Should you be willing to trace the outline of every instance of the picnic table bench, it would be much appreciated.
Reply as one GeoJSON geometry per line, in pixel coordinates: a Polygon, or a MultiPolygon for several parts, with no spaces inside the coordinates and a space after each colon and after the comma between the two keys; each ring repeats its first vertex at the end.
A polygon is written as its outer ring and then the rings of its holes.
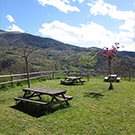
{"type": "Polygon", "coordinates": [[[45,106],[49,106],[60,103],[65,102],[66,102],[67,105],[69,105],[68,101],[73,99],[73,97],[71,96],[67,96],[65,95],[66,91],[64,90],[49,89],[43,88],[39,88],[36,87],[32,88],[25,88],[21,89],[25,92],[24,93],[23,97],[15,97],[14,100],[19,101],[17,100],[22,101],[23,101],[35,103],[40,104],[45,106]],[[43,101],[41,95],[49,95],[51,97],[51,101],[43,101]],[[31,99],[31,98],[35,97],[38,96],[39,98],[39,100],[31,99]]]}
{"type": "Polygon", "coordinates": [[[105,82],[109,81],[109,80],[111,76],[111,80],[114,81],[119,82],[121,78],[116,76],[118,75],[116,74],[112,74],[110,75],[107,76],[109,77],[105,77],[104,80],[105,82]]]}
{"type": "Polygon", "coordinates": [[[71,84],[80,83],[82,84],[86,81],[81,80],[81,77],[77,77],[67,76],[69,77],[65,77],[65,80],[61,80],[61,84],[71,84]]]}

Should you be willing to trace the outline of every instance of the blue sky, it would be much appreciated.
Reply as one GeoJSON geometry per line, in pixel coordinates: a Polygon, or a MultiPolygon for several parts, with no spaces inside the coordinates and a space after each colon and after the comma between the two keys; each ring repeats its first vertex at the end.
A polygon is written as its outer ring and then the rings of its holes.
{"type": "Polygon", "coordinates": [[[8,31],[18,31],[32,34],[38,36],[45,37],[49,37],[60,41],[66,43],[82,47],[100,47],[98,48],[108,47],[110,48],[114,42],[119,42],[121,46],[120,45],[120,50],[135,51],[135,0],[0,0],[0,29],[8,31]]]}

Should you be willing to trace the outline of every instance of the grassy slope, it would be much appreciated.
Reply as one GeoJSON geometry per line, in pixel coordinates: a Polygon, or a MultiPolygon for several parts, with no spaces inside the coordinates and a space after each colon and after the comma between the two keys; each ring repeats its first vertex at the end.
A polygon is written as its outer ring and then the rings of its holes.
{"type": "MultiPolygon", "coordinates": [[[[64,85],[60,85],[60,80],[51,80],[40,82],[33,83],[31,87],[42,87],[63,90],[67,90],[67,95],[74,96],[73,100],[69,101],[71,105],[68,107],[64,106],[65,104],[60,105],[56,105],[51,107],[50,111],[46,112],[43,108],[37,105],[33,104],[25,104],[17,105],[13,99],[15,96],[23,96],[22,87],[18,87],[12,89],[7,91],[0,91],[0,129],[1,135],[8,135],[12,134],[16,135],[20,134],[29,135],[27,134],[37,135],[48,134],[52,135],[53,134],[57,135],[72,134],[107,134],[111,135],[118,134],[135,134],[135,130],[134,126],[135,120],[135,82],[131,81],[132,82],[122,80],[120,83],[113,83],[114,87],[114,91],[108,91],[109,83],[105,83],[102,78],[91,78],[89,82],[86,81],[84,85],[76,85],[72,86],[64,85]]],[[[26,85],[23,87],[27,87],[26,85]]]]}

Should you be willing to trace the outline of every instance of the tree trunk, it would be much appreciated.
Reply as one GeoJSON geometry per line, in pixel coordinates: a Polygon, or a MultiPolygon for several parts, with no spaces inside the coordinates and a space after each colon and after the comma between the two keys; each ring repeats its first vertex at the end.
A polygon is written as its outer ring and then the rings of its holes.
{"type": "Polygon", "coordinates": [[[89,81],[89,69],[87,69],[87,81],[89,81]]]}
{"type": "Polygon", "coordinates": [[[109,65],[109,72],[110,76],[109,81],[110,81],[110,85],[108,89],[109,90],[113,90],[113,88],[111,76],[111,58],[108,62],[110,63],[108,63],[109,65]]]}
{"type": "Polygon", "coordinates": [[[131,70],[129,68],[129,82],[131,79],[131,70]]]}
{"type": "Polygon", "coordinates": [[[26,56],[25,60],[26,62],[26,68],[28,81],[28,86],[30,89],[30,80],[29,69],[28,58],[26,56]]]}

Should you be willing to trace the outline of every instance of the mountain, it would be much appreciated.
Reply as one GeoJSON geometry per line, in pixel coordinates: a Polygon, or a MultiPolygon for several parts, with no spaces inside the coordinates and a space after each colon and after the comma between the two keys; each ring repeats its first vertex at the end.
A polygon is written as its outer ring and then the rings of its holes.
{"type": "MultiPolygon", "coordinates": [[[[3,71],[14,73],[19,72],[17,73],[24,72],[25,67],[24,60],[25,59],[19,59],[23,57],[24,53],[25,47],[28,46],[27,50],[28,54],[31,50],[35,50],[35,52],[31,55],[30,60],[30,65],[31,71],[44,70],[72,69],[70,68],[72,67],[81,68],[85,68],[81,65],[79,65],[79,59],[81,55],[81,54],[85,54],[90,52],[94,55],[96,53],[97,53],[97,57],[98,62],[93,68],[100,69],[98,70],[104,69],[108,66],[107,65],[102,63],[104,62],[100,56],[100,51],[102,51],[102,49],[96,47],[92,47],[88,48],[80,47],[74,45],[62,43],[62,42],[55,40],[51,38],[45,38],[25,33],[6,31],[0,30],[0,61],[0,72],[3,71]],[[22,68],[18,69],[18,66],[22,68]]],[[[135,53],[131,52],[121,51],[119,51],[118,55],[121,60],[123,61],[126,59],[132,63],[130,59],[133,58],[134,60],[135,56],[135,53]]],[[[122,65],[122,63],[119,64],[122,65]]]]}
{"type": "Polygon", "coordinates": [[[90,49],[78,47],[73,45],[63,43],[59,41],[49,38],[45,38],[37,36],[34,36],[30,34],[16,32],[12,32],[4,31],[0,30],[0,38],[1,42],[0,46],[10,45],[11,46],[17,46],[21,43],[25,43],[23,44],[28,45],[34,47],[38,47],[43,49],[47,49],[60,51],[65,50],[70,50],[78,52],[86,51],[87,53],[90,49]]]}
{"type": "MultiPolygon", "coordinates": [[[[96,51],[94,52],[102,51],[102,49],[95,47],[91,47],[87,48],[83,47],[79,47],[74,45],[66,44],[59,41],[55,40],[51,38],[45,38],[37,36],[32,35],[30,34],[17,32],[13,32],[0,30],[0,46],[5,46],[9,45],[12,46],[16,46],[16,47],[21,44],[19,43],[25,43],[21,45],[28,45],[34,47],[38,47],[38,48],[54,50],[61,51],[68,51],[83,52],[87,52],[96,51]]],[[[133,52],[123,51],[119,51],[119,54],[117,55],[124,56],[135,57],[135,53],[133,52]]]]}
{"type": "MultiPolygon", "coordinates": [[[[1,42],[0,46],[5,45],[5,43],[11,46],[13,45],[14,46],[16,45],[17,46],[22,42],[24,42],[24,44],[29,45],[35,47],[39,47],[45,49],[52,49],[52,50],[54,49],[59,51],[60,50],[72,50],[77,52],[81,52],[84,51],[88,52],[92,50],[93,51],[101,51],[102,49],[94,47],[87,48],[75,46],[75,45],[66,44],[59,41],[55,40],[51,38],[45,38],[37,36],[35,36],[30,34],[17,32],[13,32],[0,30],[0,40],[3,40],[3,42],[1,42]]],[[[121,51],[120,50],[119,55],[123,56],[127,55],[125,56],[135,57],[135,53],[133,52],[121,51]]]]}
{"type": "Polygon", "coordinates": [[[130,57],[135,58],[135,52],[122,51],[119,51],[118,55],[123,56],[129,56],[130,57]]]}

